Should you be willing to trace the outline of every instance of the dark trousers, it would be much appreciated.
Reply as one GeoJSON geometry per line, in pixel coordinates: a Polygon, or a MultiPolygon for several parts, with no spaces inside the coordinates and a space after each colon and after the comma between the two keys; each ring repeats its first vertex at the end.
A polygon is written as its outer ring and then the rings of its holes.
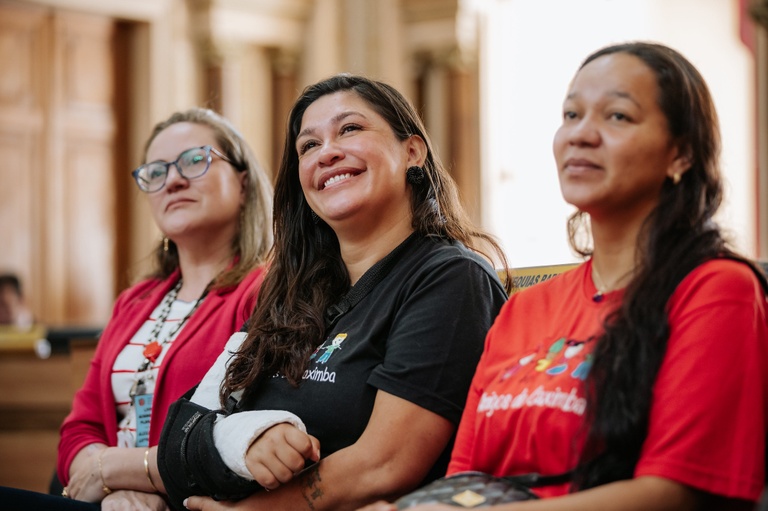
{"type": "Polygon", "coordinates": [[[0,486],[0,508],[6,511],[46,511],[50,510],[55,511],[100,511],[100,505],[70,499],[59,496],[19,489],[0,486]]]}

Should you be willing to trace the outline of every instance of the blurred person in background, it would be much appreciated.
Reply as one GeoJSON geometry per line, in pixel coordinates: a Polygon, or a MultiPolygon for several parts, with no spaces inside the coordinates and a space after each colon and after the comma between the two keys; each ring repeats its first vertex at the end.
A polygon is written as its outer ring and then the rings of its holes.
{"type": "Polygon", "coordinates": [[[0,326],[9,326],[24,329],[31,327],[34,322],[33,315],[26,305],[20,279],[13,273],[0,274],[0,326]]]}

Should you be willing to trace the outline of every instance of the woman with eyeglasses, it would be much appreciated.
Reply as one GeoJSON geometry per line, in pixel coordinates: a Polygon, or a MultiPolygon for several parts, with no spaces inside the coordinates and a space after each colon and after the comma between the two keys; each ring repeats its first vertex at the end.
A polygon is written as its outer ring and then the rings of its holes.
{"type": "Polygon", "coordinates": [[[64,486],[63,495],[72,499],[102,503],[102,509],[166,509],[165,502],[158,493],[161,482],[154,465],[156,445],[170,404],[199,381],[222,350],[228,336],[241,328],[254,306],[263,271],[262,267],[271,245],[271,184],[244,139],[228,121],[210,110],[195,108],[179,113],[156,125],[145,147],[145,163],[132,173],[140,190],[145,193],[154,219],[163,238],[155,252],[156,272],[122,293],[116,302],[112,316],[102,334],[83,387],[76,394],[71,412],[62,425],[57,471],[64,486]],[[137,488],[142,491],[124,491],[116,488],[137,488]]]}

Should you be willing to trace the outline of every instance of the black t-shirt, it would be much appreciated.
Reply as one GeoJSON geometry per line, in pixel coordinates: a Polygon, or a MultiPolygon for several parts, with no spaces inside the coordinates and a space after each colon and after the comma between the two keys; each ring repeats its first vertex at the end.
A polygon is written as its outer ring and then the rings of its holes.
{"type": "MultiPolygon", "coordinates": [[[[378,390],[403,398],[458,424],[474,372],[482,351],[486,334],[507,296],[496,273],[485,260],[459,243],[414,234],[399,247],[389,273],[353,308],[339,318],[328,330],[325,341],[316,350],[298,388],[291,386],[284,377],[277,375],[260,384],[260,389],[241,406],[248,410],[287,410],[301,418],[309,433],[320,440],[323,457],[356,442],[367,425],[378,390]]],[[[443,475],[450,452],[447,448],[431,477],[443,475]]],[[[364,274],[358,285],[367,278],[364,274]]]]}

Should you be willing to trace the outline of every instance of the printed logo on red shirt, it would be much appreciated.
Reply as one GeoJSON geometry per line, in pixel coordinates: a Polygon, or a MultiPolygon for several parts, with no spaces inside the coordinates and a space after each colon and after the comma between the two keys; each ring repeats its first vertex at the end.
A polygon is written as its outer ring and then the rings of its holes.
{"type": "Polygon", "coordinates": [[[591,337],[584,341],[569,339],[563,337],[556,340],[547,347],[544,343],[535,351],[520,358],[513,364],[501,371],[496,382],[483,392],[476,411],[490,417],[497,411],[510,410],[518,410],[524,407],[549,408],[582,416],[586,408],[586,399],[581,396],[582,384],[591,369],[593,357],[590,344],[597,338],[591,337]]]}

